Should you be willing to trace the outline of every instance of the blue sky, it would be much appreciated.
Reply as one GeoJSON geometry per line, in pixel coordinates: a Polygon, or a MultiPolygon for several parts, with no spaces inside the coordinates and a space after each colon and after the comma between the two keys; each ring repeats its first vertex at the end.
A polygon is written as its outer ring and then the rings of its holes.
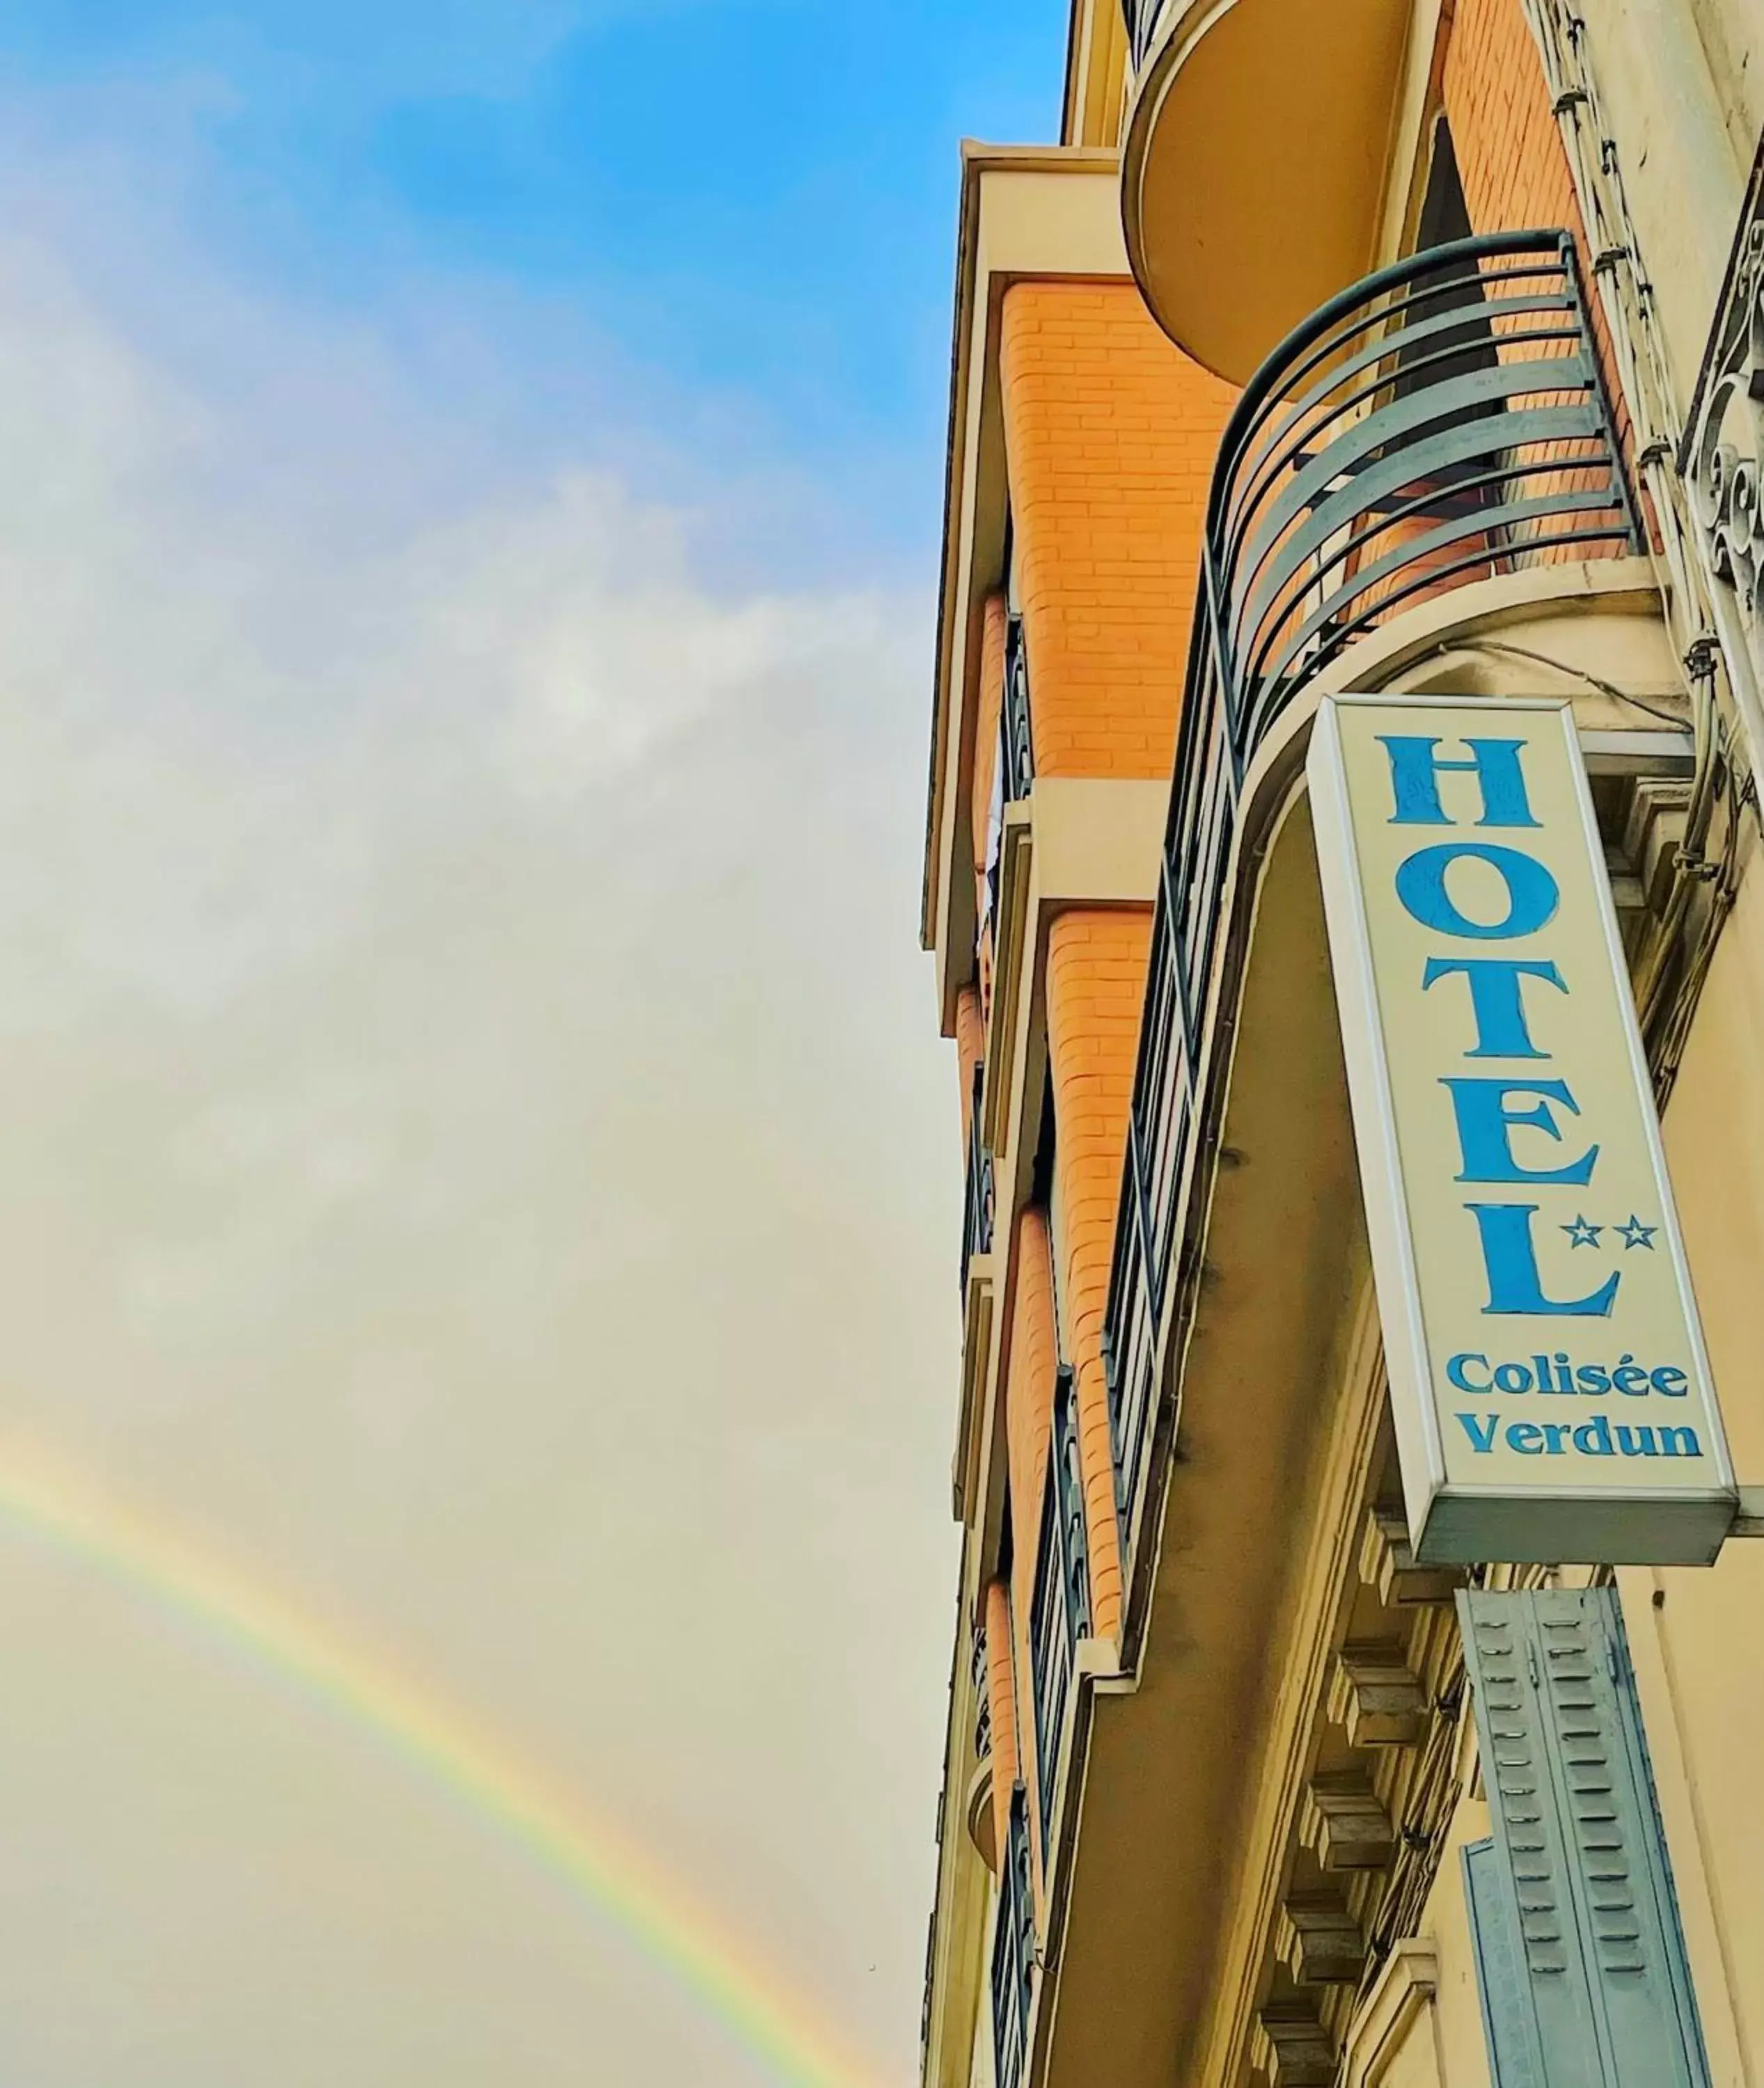
{"type": "MultiPolygon", "coordinates": [[[[917,937],[958,135],[1051,131],[1065,0],[0,0],[0,1478],[24,1452],[135,1507],[398,1667],[641,1843],[893,2085],[913,2078],[951,1647],[961,1152],[956,1072],[917,937]]],[[[0,2081],[28,2088],[776,2088],[776,2075],[512,1851],[336,1722],[19,1532],[0,1505],[0,1662],[22,1715],[0,1719],[0,2081]]]]}
{"type": "Polygon", "coordinates": [[[597,327],[687,416],[713,401],[752,445],[834,479],[854,473],[848,492],[875,503],[885,534],[921,541],[934,520],[947,359],[957,138],[1048,139],[1055,127],[1065,0],[262,0],[256,6],[186,0],[3,0],[0,55],[14,84],[61,89],[63,123],[173,133],[189,171],[186,211],[202,238],[284,289],[370,310],[394,283],[435,272],[517,288],[597,327]]]}

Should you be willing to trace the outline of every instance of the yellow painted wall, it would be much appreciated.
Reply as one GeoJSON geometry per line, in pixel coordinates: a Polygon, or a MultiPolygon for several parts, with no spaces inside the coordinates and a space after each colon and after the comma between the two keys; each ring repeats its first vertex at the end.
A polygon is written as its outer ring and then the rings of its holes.
{"type": "MultiPolygon", "coordinates": [[[[1764,854],[1754,858],[1715,957],[1664,1123],[1667,1154],[1736,1471],[1742,1483],[1764,1483],[1764,854]]],[[[1706,1959],[1697,1969],[1706,2014],[1718,2003],[1717,1980],[1728,1987],[1745,2080],[1756,2084],[1764,2067],[1764,1541],[1732,1542],[1715,1569],[1625,1576],[1632,1638],[1651,1628],[1656,1635],[1688,1790],[1725,1964],[1720,1971],[1706,1959]],[[1651,1601],[1656,1580],[1663,1604],[1651,1601]]],[[[1674,1847],[1681,1870],[1693,1857],[1674,1847]]]]}

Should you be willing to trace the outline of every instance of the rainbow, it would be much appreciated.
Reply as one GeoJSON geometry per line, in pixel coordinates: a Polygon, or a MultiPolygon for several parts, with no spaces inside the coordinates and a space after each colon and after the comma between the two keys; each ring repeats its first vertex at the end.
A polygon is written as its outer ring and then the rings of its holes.
{"type": "Polygon", "coordinates": [[[806,2005],[630,1842],[441,1700],[400,1675],[394,1668],[145,1513],[54,1468],[24,1447],[0,1443],[0,1517],[156,1604],[200,1624],[391,1749],[567,1884],[652,1962],[682,1986],[724,2030],[789,2088],[874,2088],[871,2077],[806,2005]]]}

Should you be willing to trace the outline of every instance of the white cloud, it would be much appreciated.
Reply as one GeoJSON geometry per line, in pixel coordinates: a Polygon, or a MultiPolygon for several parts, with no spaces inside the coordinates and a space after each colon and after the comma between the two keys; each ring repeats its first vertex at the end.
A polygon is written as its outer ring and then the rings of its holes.
{"type": "MultiPolygon", "coordinates": [[[[383,330],[276,303],[205,267],[147,202],[101,209],[106,174],[50,185],[15,158],[0,283],[0,1418],[139,1493],[376,1639],[625,1816],[905,2077],[914,2038],[947,1627],[946,1465],[954,1324],[955,1110],[913,937],[923,735],[923,603],[877,591],[707,583],[709,520],[645,496],[583,430],[503,411],[524,349],[519,316],[443,305],[383,330]]],[[[574,2083],[744,2083],[744,2065],[519,1860],[279,1689],[0,1533],[0,1649],[22,1718],[0,1723],[0,2074],[41,2088],[574,2083]]]]}

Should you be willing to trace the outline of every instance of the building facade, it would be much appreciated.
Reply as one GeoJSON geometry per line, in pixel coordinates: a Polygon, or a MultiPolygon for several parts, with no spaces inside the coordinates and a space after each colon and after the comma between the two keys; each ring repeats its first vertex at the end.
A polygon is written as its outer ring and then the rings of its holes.
{"type": "MultiPolygon", "coordinates": [[[[1764,1486],[1764,885],[1756,777],[1764,752],[1758,463],[1764,397],[1764,7],[1741,0],[1073,0],[1059,146],[964,148],[923,923],[957,1064],[966,1174],[952,1496],[963,1541],[923,2021],[924,2088],[1764,2088],[1764,1549],[1753,1488],[1764,1486]],[[1713,1563],[1552,1558],[1431,1557],[1398,1460],[1386,1324],[1400,1304],[1373,1243],[1308,766],[1319,717],[1343,695],[1568,706],[1733,1466],[1713,1563]]],[[[1549,1250],[1621,1256],[1614,1217],[1549,1250]]],[[[1623,1438],[1651,1458],[1681,1438],[1650,1426],[1623,1438]]],[[[1567,1424],[1521,1439],[1572,1448],[1567,1424]]]]}

